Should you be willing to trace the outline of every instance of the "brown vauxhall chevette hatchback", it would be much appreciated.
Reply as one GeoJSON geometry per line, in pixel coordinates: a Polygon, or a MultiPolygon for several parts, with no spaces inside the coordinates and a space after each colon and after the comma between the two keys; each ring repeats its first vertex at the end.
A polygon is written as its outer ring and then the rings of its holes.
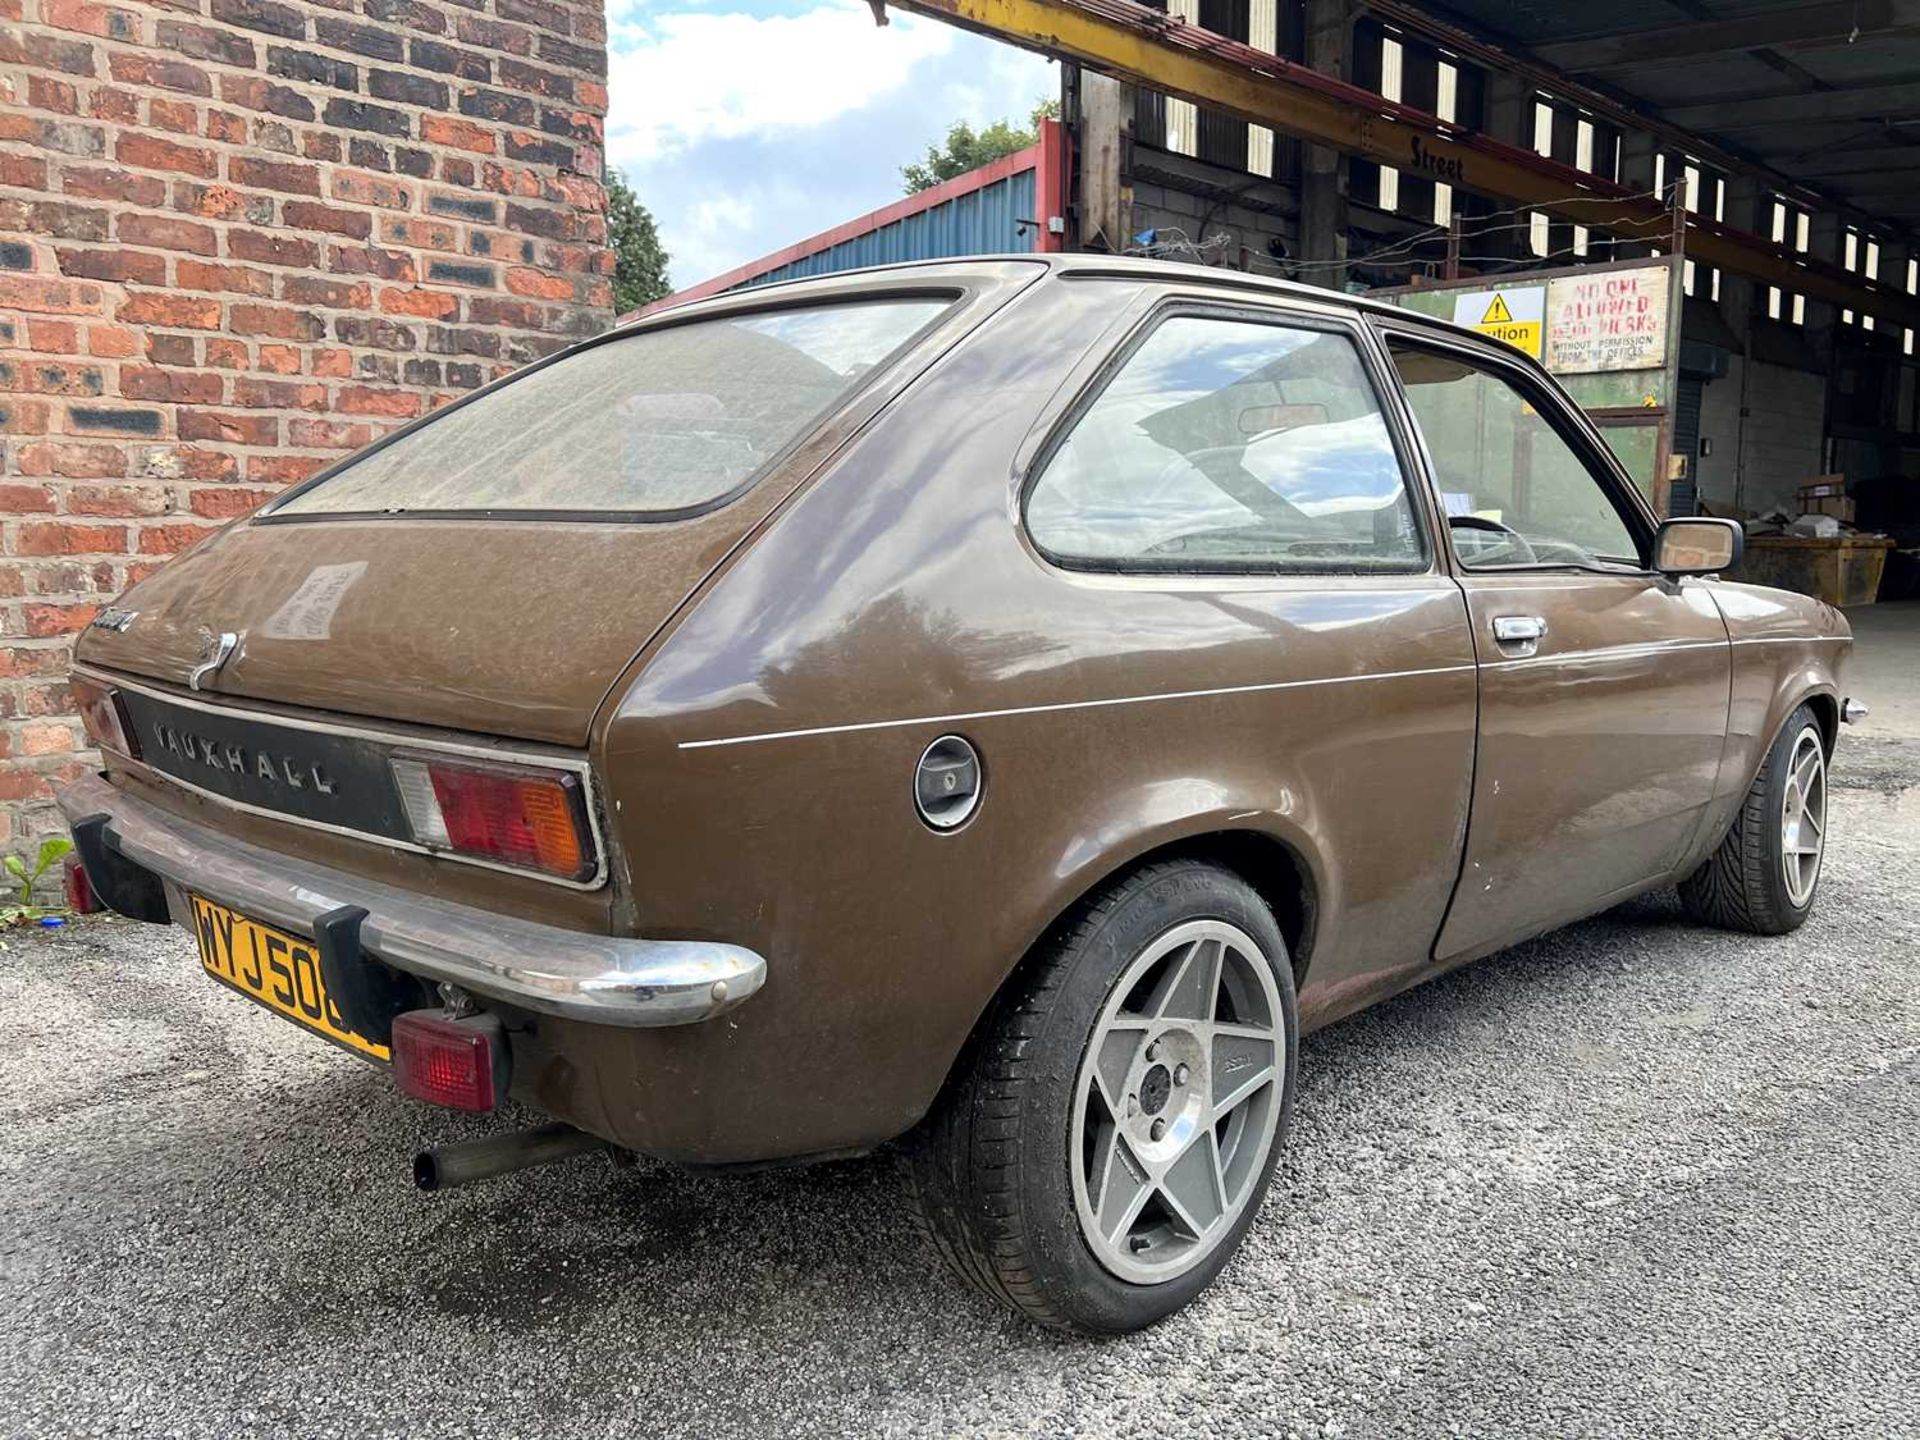
{"type": "Polygon", "coordinates": [[[107,768],[61,794],[94,890],[120,912],[193,930],[211,976],[382,1066],[408,1094],[485,1112],[509,1094],[556,1123],[419,1156],[421,1184],[450,1184],[595,1146],[717,1167],[848,1155],[903,1137],[916,1200],[939,1248],[965,1278],[1039,1322],[1106,1332],[1147,1325],[1188,1301],[1224,1267],[1253,1220],[1288,1126],[1300,1034],[1484,954],[1661,886],[1703,921],[1771,935],[1794,929],[1815,901],[1849,626],[1816,600],[1715,579],[1742,544],[1727,521],[1657,521],[1592,426],[1534,362],[1488,340],[1364,301],[1226,272],[1087,256],[926,263],[751,290],[664,313],[535,365],[369,447],[186,554],[98,617],[79,645],[76,683],[107,768]]]}

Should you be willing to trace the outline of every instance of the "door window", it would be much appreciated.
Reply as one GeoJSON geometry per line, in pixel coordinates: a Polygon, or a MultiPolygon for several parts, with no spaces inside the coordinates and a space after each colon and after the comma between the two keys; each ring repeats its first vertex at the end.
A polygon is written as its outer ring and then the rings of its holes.
{"type": "Polygon", "coordinates": [[[1425,550],[1401,466],[1375,392],[1352,339],[1343,332],[1219,316],[1178,315],[1162,321],[1130,355],[1047,460],[1027,500],[1026,519],[1034,543],[1062,563],[1145,570],[1419,571],[1427,567],[1425,550]]]}
{"type": "Polygon", "coordinates": [[[1604,569],[1640,569],[1641,559],[1635,533],[1588,462],[1541,413],[1529,396],[1492,369],[1483,369],[1453,354],[1395,343],[1391,351],[1434,468],[1456,554],[1469,569],[1519,565],[1571,565],[1604,569]]]}

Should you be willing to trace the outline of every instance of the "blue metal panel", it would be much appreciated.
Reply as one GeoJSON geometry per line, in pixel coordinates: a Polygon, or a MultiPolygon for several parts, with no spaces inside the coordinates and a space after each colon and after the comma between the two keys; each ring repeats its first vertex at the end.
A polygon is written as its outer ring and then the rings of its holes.
{"type": "Polygon", "coordinates": [[[1028,169],[787,264],[741,283],[735,289],[877,265],[911,261],[1033,251],[1037,244],[1034,221],[1035,171],[1028,169]]]}

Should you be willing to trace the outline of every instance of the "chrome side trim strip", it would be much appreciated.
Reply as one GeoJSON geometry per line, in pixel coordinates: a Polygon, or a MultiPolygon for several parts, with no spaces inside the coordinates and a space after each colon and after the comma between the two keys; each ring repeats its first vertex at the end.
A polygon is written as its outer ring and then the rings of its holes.
{"type": "Polygon", "coordinates": [[[565,770],[579,776],[597,865],[592,877],[578,881],[420,845],[410,841],[291,814],[225,796],[139,760],[130,761],[158,783],[176,786],[224,808],[468,866],[523,877],[569,889],[593,890],[605,885],[609,873],[607,852],[593,770],[588,759],[559,750],[504,743],[491,745],[452,741],[367,726],[294,717],[242,703],[217,704],[136,680],[118,672],[76,663],[73,673],[113,688],[132,690],[162,703],[226,717],[242,717],[266,725],[369,741],[380,745],[565,770]]]}
{"type": "Polygon", "coordinates": [[[1434,676],[1475,671],[1476,665],[1469,663],[1413,670],[1339,676],[1079,701],[1072,701],[981,711],[813,727],[738,736],[679,742],[678,749],[693,750],[767,741],[918,726],[941,726],[981,720],[1168,701],[1272,692],[1306,687],[1434,676]]]}
{"type": "Polygon", "coordinates": [[[276,926],[311,935],[316,917],[347,904],[366,909],[360,937],[365,950],[397,968],[535,1012],[596,1024],[640,1028],[701,1022],[740,1003],[764,986],[767,968],[763,957],[743,947],[705,941],[661,941],[577,932],[434,898],[325,867],[299,862],[173,814],[88,773],[60,788],[56,801],[70,822],[86,815],[108,814],[105,842],[127,859],[188,891],[276,926]]]}

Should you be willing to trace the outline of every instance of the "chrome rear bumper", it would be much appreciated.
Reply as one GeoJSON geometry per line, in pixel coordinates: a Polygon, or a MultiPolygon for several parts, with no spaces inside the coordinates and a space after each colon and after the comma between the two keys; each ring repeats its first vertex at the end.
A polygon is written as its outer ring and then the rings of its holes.
{"type": "Polygon", "coordinates": [[[359,941],[366,952],[397,969],[540,1013],[611,1026],[658,1027],[702,1022],[748,998],[766,981],[766,961],[751,950],[715,942],[647,940],[577,932],[426,897],[375,881],[288,858],[173,814],[90,774],[61,787],[56,799],[69,822],[105,814],[105,845],[127,861],[179,887],[271,924],[310,935],[317,918],[349,905],[365,908],[359,941]]]}

